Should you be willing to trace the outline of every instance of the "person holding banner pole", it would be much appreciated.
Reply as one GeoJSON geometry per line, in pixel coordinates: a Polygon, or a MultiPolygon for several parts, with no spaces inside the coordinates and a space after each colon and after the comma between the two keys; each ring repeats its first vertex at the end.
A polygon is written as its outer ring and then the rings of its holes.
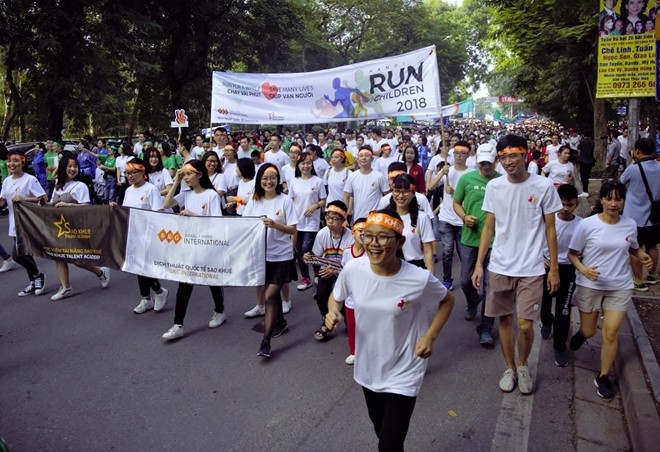
{"type": "MultiPolygon", "coordinates": [[[[187,216],[207,216],[222,217],[221,199],[207,175],[207,171],[203,163],[197,160],[189,160],[177,173],[172,186],[164,202],[164,208],[171,208],[177,205],[181,207],[180,215],[187,216]],[[188,188],[175,196],[176,189],[180,184],[183,179],[188,188]]],[[[172,340],[184,337],[183,322],[194,286],[188,283],[180,282],[177,291],[174,324],[162,337],[167,340],[172,340]]],[[[226,319],[224,312],[224,295],[222,286],[209,286],[214,303],[214,313],[208,325],[209,328],[216,328],[222,325],[226,319]]]]}
{"type": "Polygon", "coordinates": [[[14,238],[14,246],[12,252],[12,257],[14,261],[26,269],[30,281],[26,288],[19,292],[18,296],[22,297],[30,295],[41,295],[45,287],[45,276],[39,270],[33,257],[28,255],[19,256],[16,245],[16,235],[14,211],[14,203],[25,202],[43,203],[46,199],[46,194],[36,178],[25,172],[26,159],[24,155],[16,151],[9,151],[7,155],[7,163],[8,177],[3,180],[2,187],[0,191],[0,207],[7,205],[9,210],[9,236],[14,238]]]}
{"type": "Polygon", "coordinates": [[[243,216],[260,217],[267,229],[266,268],[265,289],[265,311],[264,334],[257,355],[268,359],[271,355],[271,346],[270,341],[272,337],[278,337],[288,329],[288,325],[284,319],[281,292],[282,288],[297,278],[294,257],[294,251],[291,236],[295,235],[298,221],[295,211],[293,200],[283,193],[280,183],[280,174],[277,166],[271,163],[264,163],[257,172],[254,193],[243,211],[243,216]]]}
{"type": "MultiPolygon", "coordinates": [[[[88,187],[81,180],[80,168],[78,160],[72,155],[61,158],[58,164],[57,177],[57,182],[50,203],[57,208],[63,207],[81,205],[88,205],[90,200],[88,187]]],[[[61,284],[59,289],[51,298],[52,301],[59,301],[72,295],[73,291],[70,285],[68,263],[63,260],[55,260],[57,273],[61,284]]],[[[78,267],[86,270],[94,274],[99,278],[102,288],[107,288],[110,282],[110,273],[109,268],[80,263],[73,263],[78,267]]]]}
{"type": "MultiPolygon", "coordinates": [[[[135,158],[125,164],[124,174],[130,184],[125,193],[122,206],[126,207],[157,211],[163,211],[163,200],[157,187],[151,183],[147,183],[146,167],[143,161],[135,158]]],[[[162,287],[158,279],[137,275],[138,282],[141,298],[140,303],[133,309],[133,313],[140,314],[152,309],[158,312],[162,310],[167,302],[168,290],[162,287]],[[152,300],[151,293],[152,289],[155,295],[152,300]]],[[[109,206],[113,207],[118,204],[112,201],[109,206]]]]}

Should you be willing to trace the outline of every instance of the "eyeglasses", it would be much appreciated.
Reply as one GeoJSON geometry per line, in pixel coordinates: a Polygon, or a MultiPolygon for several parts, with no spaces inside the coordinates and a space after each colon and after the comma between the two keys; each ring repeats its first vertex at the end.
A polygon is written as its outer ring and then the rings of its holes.
{"type": "Polygon", "coordinates": [[[395,196],[397,196],[408,195],[412,193],[412,190],[408,189],[409,190],[403,189],[396,189],[392,191],[392,195],[395,196]]]}
{"type": "Polygon", "coordinates": [[[207,160],[206,163],[209,164],[217,165],[219,162],[216,160],[207,160]]]}
{"type": "Polygon", "coordinates": [[[264,176],[266,177],[262,177],[261,180],[263,182],[273,181],[277,181],[278,179],[278,177],[276,176],[264,176]]]}
{"type": "Polygon", "coordinates": [[[470,153],[466,152],[458,152],[454,151],[454,156],[466,156],[470,153]]]}
{"type": "Polygon", "coordinates": [[[381,234],[376,235],[365,233],[361,237],[364,244],[369,244],[376,240],[376,242],[379,246],[383,246],[387,244],[389,240],[396,237],[395,235],[381,234]]]}
{"type": "Polygon", "coordinates": [[[133,176],[138,174],[142,172],[143,171],[125,171],[125,175],[128,176],[133,176]]]}
{"type": "Polygon", "coordinates": [[[337,215],[326,214],[325,218],[326,218],[327,221],[338,222],[343,221],[343,218],[337,215]]]}

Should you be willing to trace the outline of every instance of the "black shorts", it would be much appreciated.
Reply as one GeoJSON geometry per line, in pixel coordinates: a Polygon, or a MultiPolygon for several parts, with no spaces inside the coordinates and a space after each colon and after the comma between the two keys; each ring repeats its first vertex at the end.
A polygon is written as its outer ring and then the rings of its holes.
{"type": "Polygon", "coordinates": [[[637,228],[638,234],[638,241],[639,245],[644,247],[647,249],[656,247],[660,242],[660,224],[650,226],[637,228]]]}
{"type": "Polygon", "coordinates": [[[295,280],[297,280],[297,272],[295,264],[295,260],[288,260],[290,261],[271,262],[266,260],[266,273],[265,284],[283,285],[295,280]]]}

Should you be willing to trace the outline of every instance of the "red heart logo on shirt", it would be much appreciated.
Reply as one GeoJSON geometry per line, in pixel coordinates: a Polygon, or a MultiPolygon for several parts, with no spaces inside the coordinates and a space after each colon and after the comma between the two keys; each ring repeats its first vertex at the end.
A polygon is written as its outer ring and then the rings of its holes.
{"type": "Polygon", "coordinates": [[[278,92],[278,88],[277,85],[272,85],[268,82],[264,82],[261,87],[262,91],[262,92],[267,99],[271,100],[275,98],[278,92]]]}

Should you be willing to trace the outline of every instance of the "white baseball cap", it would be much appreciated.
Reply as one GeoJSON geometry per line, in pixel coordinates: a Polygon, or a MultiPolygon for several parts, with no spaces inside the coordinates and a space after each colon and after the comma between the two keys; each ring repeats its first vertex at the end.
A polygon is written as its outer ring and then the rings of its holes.
{"type": "Polygon", "coordinates": [[[490,143],[485,143],[478,146],[476,153],[476,157],[477,163],[487,161],[491,163],[495,162],[497,156],[497,152],[495,146],[490,143]]]}

